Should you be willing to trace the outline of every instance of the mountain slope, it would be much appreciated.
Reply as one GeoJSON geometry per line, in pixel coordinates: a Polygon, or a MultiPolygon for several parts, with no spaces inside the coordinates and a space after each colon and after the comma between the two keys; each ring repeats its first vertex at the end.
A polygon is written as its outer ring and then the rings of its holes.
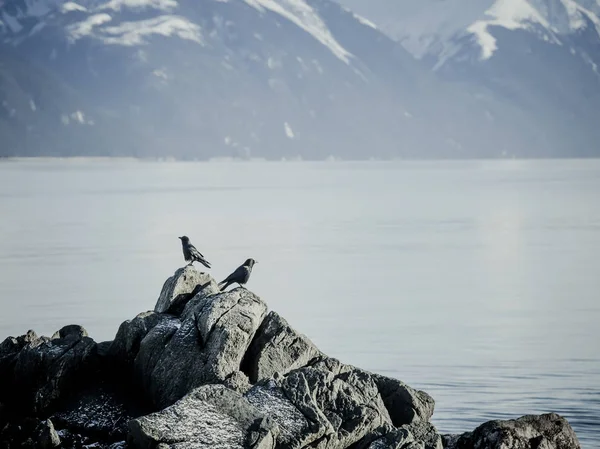
{"type": "Polygon", "coordinates": [[[447,157],[571,154],[570,141],[557,141],[546,132],[547,121],[540,119],[535,126],[525,126],[537,112],[498,94],[498,86],[480,81],[487,73],[476,74],[476,86],[465,85],[460,62],[464,57],[481,67],[480,46],[470,33],[455,38],[456,51],[440,65],[441,57],[429,53],[425,62],[439,69],[436,74],[368,21],[328,0],[87,0],[76,3],[56,0],[4,0],[0,5],[1,52],[12,55],[1,61],[0,101],[6,112],[0,116],[1,154],[89,154],[205,158],[217,156],[320,159],[331,155],[344,158],[447,157]],[[31,74],[33,85],[12,88],[23,72],[31,74]],[[39,131],[31,135],[32,122],[39,131]],[[29,106],[34,96],[36,108],[29,106]]]}

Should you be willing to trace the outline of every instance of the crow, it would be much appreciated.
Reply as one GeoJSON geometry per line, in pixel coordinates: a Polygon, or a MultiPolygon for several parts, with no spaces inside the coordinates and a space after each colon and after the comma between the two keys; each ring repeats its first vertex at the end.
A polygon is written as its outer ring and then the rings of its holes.
{"type": "Polygon", "coordinates": [[[254,265],[257,263],[255,260],[250,258],[251,259],[247,259],[243,265],[239,267],[224,280],[219,283],[219,288],[223,291],[230,285],[234,283],[238,283],[241,287],[248,282],[251,273],[254,265]]]}
{"type": "Polygon", "coordinates": [[[189,265],[193,265],[193,262],[196,261],[200,262],[201,264],[210,269],[211,265],[197,249],[190,242],[189,238],[187,236],[183,236],[178,238],[182,241],[182,248],[185,261],[189,261],[189,265]]]}

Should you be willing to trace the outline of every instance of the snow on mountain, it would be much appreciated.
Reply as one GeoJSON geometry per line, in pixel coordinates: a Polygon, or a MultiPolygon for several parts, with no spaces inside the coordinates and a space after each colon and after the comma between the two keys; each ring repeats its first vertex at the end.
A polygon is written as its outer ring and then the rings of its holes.
{"type": "MultiPolygon", "coordinates": [[[[564,36],[551,16],[559,13],[536,3],[543,0],[503,0],[481,6],[481,1],[466,0],[470,13],[461,18],[460,33],[453,32],[455,25],[448,22],[442,37],[430,26],[431,35],[417,43],[428,48],[420,62],[388,34],[389,30],[370,15],[324,0],[0,0],[0,136],[4,143],[1,154],[93,154],[203,158],[219,156],[317,159],[330,154],[343,158],[524,156],[588,154],[588,142],[596,137],[584,126],[553,126],[568,114],[578,117],[595,112],[589,93],[585,110],[577,107],[581,94],[567,89],[593,89],[590,78],[578,86],[571,71],[588,70],[597,60],[590,24],[596,24],[597,10],[585,0],[550,0],[570,8],[567,19],[579,42],[564,36]],[[559,54],[562,69],[551,71],[534,65],[559,54]],[[540,116],[539,111],[554,110],[561,103],[566,113],[540,116]],[[581,146],[573,149],[570,138],[573,133],[581,134],[581,146]],[[552,73],[551,82],[539,81],[546,71],[552,73]],[[524,67],[523,72],[505,68],[524,67]]],[[[440,23],[445,15],[432,13],[440,23]]],[[[453,17],[460,18],[460,11],[454,7],[453,17]]],[[[426,12],[417,5],[423,20],[426,12]]]]}
{"type": "Polygon", "coordinates": [[[488,29],[491,26],[499,26],[510,30],[521,29],[528,29],[534,25],[539,24],[544,28],[550,30],[551,26],[545,18],[525,0],[497,0],[485,13],[486,19],[477,21],[468,27],[467,31],[475,35],[482,50],[481,59],[489,59],[497,49],[496,39],[488,29]]]}
{"type": "Polygon", "coordinates": [[[315,12],[312,7],[302,0],[244,0],[250,5],[262,12],[266,10],[272,11],[282,16],[295,24],[310,34],[329,49],[338,58],[347,63],[352,55],[337,42],[330,32],[325,24],[315,12]]]}

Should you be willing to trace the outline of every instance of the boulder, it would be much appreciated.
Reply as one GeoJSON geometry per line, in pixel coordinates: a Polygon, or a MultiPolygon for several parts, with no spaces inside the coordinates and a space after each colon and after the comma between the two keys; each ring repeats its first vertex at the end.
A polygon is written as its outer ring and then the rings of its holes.
{"type": "Polygon", "coordinates": [[[420,421],[429,421],[433,414],[435,403],[432,397],[422,391],[414,389],[399,380],[376,374],[371,374],[385,405],[389,412],[391,418],[394,425],[398,427],[402,425],[420,421]]]}
{"type": "Polygon", "coordinates": [[[364,371],[345,365],[334,359],[327,359],[310,366],[295,370],[284,376],[277,375],[271,380],[260,382],[247,393],[248,400],[262,410],[266,410],[282,430],[277,441],[277,448],[344,448],[356,443],[373,431],[383,426],[391,426],[391,420],[371,376],[364,371]]]}
{"type": "Polygon", "coordinates": [[[250,381],[254,383],[261,379],[268,379],[276,373],[285,374],[291,371],[305,366],[319,358],[325,357],[307,337],[297,332],[288,325],[287,321],[274,312],[270,312],[267,316],[258,330],[246,356],[243,369],[248,373],[250,381]]]}
{"type": "Polygon", "coordinates": [[[447,438],[448,448],[457,449],[580,449],[580,445],[575,433],[565,418],[553,413],[540,415],[527,415],[515,420],[500,421],[496,420],[482,424],[472,432],[464,434],[458,438],[447,438]]]}
{"type": "Polygon", "coordinates": [[[196,389],[173,405],[159,412],[130,421],[128,443],[134,449],[154,449],[162,444],[171,449],[205,449],[209,448],[246,449],[274,449],[277,428],[240,394],[222,385],[208,385],[196,389]]]}
{"type": "Polygon", "coordinates": [[[172,319],[170,317],[150,311],[138,314],[133,320],[127,320],[121,324],[115,337],[108,350],[108,356],[114,359],[116,362],[124,364],[131,364],[134,360],[140,348],[140,343],[145,336],[156,326],[160,323],[172,319]]]}
{"type": "Polygon", "coordinates": [[[91,338],[83,336],[81,332],[71,332],[63,331],[63,338],[50,339],[43,337],[27,342],[19,352],[15,359],[13,374],[13,395],[14,404],[23,411],[38,414],[44,411],[61,398],[65,397],[73,390],[75,386],[84,381],[88,370],[95,362],[96,344],[91,338]]]}
{"type": "Polygon", "coordinates": [[[245,289],[236,289],[228,292],[203,298],[195,303],[193,308],[189,303],[181,315],[181,325],[169,338],[167,330],[163,336],[155,335],[142,341],[140,347],[140,353],[152,354],[144,357],[145,363],[140,359],[140,366],[146,366],[138,372],[144,377],[143,383],[147,388],[147,393],[157,407],[165,407],[172,404],[195,388],[208,383],[221,383],[235,372],[240,370],[241,361],[266,313],[267,307],[257,296],[245,289]]]}
{"type": "Polygon", "coordinates": [[[216,282],[210,275],[198,271],[192,266],[189,265],[177,270],[174,275],[165,281],[154,309],[158,313],[167,313],[175,315],[179,315],[184,308],[188,301],[198,294],[202,297],[206,297],[221,292],[216,282]]]}

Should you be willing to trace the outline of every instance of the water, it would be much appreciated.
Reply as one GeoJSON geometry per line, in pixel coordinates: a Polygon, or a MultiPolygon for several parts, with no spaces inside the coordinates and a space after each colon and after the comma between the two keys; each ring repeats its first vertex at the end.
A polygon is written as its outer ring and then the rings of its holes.
{"type": "Polygon", "coordinates": [[[0,162],[0,336],[21,334],[30,328],[47,335],[66,324],[82,323],[97,341],[112,339],[120,322],[153,307],[164,280],[183,264],[178,237],[186,233],[213,264],[213,274],[221,279],[250,256],[259,261],[248,286],[327,353],[349,363],[393,376],[430,393],[437,402],[433,422],[441,432],[464,432],[487,420],[554,411],[569,418],[585,449],[600,448],[600,161],[544,161],[348,163],[166,163],[129,161],[51,160],[0,162]]]}

